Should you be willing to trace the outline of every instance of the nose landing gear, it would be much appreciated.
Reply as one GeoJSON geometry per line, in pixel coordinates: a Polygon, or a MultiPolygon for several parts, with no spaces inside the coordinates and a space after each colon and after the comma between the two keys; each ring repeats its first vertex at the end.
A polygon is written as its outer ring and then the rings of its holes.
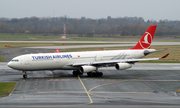
{"type": "Polygon", "coordinates": [[[27,78],[27,74],[26,71],[22,71],[23,75],[23,78],[27,78]]]}

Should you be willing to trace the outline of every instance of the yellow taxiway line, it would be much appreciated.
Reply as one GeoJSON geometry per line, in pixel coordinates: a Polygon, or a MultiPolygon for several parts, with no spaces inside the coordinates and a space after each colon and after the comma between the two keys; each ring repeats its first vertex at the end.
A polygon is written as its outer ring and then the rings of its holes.
{"type": "Polygon", "coordinates": [[[83,83],[80,77],[78,76],[79,79],[86,92],[90,100],[90,104],[93,103],[93,102],[89,94],[89,93],[83,83]]]}

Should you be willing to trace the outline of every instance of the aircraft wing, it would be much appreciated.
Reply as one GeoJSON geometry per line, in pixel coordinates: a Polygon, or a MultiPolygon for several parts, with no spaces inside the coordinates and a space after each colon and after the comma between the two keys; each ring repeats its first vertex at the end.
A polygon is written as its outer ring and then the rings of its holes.
{"type": "Polygon", "coordinates": [[[97,65],[108,64],[123,63],[132,63],[140,61],[156,60],[162,59],[167,57],[169,54],[169,53],[159,58],[149,58],[135,59],[130,59],[116,60],[101,61],[84,62],[78,63],[74,63],[68,65],[75,66],[90,65],[97,65]]]}

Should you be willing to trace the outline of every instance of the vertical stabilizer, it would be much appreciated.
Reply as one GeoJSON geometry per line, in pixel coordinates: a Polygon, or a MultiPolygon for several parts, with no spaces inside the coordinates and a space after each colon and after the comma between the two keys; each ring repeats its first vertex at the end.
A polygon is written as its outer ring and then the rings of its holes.
{"type": "Polygon", "coordinates": [[[132,49],[131,47],[131,50],[138,49],[150,49],[151,48],[151,44],[154,36],[157,25],[153,25],[149,26],[149,28],[147,30],[138,42],[132,49]]]}

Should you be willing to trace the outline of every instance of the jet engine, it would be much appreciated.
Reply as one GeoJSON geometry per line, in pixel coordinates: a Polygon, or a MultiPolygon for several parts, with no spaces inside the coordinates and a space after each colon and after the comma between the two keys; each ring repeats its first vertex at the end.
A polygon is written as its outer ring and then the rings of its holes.
{"type": "Polygon", "coordinates": [[[118,70],[122,70],[127,69],[132,67],[132,64],[126,63],[117,63],[115,66],[116,69],[118,70]]]}
{"type": "Polygon", "coordinates": [[[97,68],[94,66],[81,66],[79,70],[81,73],[86,73],[94,71],[96,71],[97,68]]]}

